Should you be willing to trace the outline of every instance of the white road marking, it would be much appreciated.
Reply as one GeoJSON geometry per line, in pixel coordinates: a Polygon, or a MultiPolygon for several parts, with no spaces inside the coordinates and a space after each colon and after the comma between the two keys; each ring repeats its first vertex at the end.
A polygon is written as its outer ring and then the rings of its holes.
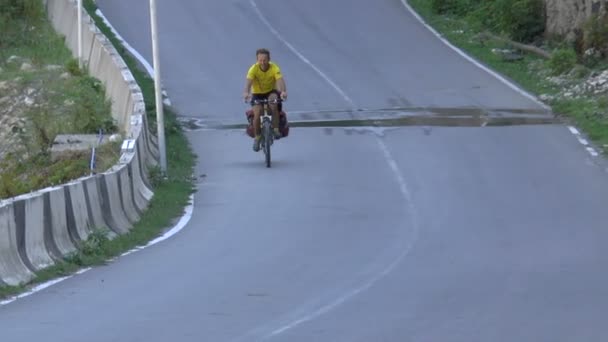
{"type": "MultiPolygon", "coordinates": [[[[181,231],[191,219],[194,205],[194,196],[192,193],[189,204],[185,209],[185,213],[174,227],[160,236],[151,241],[144,246],[139,246],[129,251],[122,254],[121,256],[125,256],[156,244],[168,239],[181,231]]],[[[59,278],[37,285],[28,291],[5,300],[0,301],[0,307],[11,303],[19,299],[26,297],[78,275],[87,272],[93,268],[86,268],[78,271],[73,275],[59,278]]],[[[119,35],[114,29],[105,17],[99,8],[96,13],[99,15],[112,30],[116,36],[121,42],[146,68],[149,74],[153,77],[153,70],[148,62],[119,35]]]]}
{"type": "Polygon", "coordinates": [[[505,84],[510,88],[527,98],[537,103],[537,104],[545,109],[551,109],[551,108],[531,94],[511,82],[496,72],[483,65],[452,44],[431,26],[427,24],[424,20],[409,4],[406,0],[401,0],[402,3],[410,13],[439,39],[445,44],[460,55],[467,60],[496,78],[505,84]]]}
{"type": "MultiPolygon", "coordinates": [[[[386,160],[392,171],[399,186],[400,191],[408,207],[408,211],[412,222],[413,236],[401,252],[385,269],[378,273],[362,285],[358,287],[345,292],[343,295],[311,312],[272,331],[263,338],[265,339],[271,338],[295,327],[301,324],[314,319],[334,309],[363,292],[371,287],[394,270],[399,263],[408,255],[418,235],[418,225],[410,193],[406,183],[399,170],[396,162],[382,139],[376,134],[374,134],[386,160]]],[[[272,33],[299,58],[312,69],[342,96],[345,101],[355,108],[357,108],[353,100],[333,81],[293,46],[283,38],[281,34],[271,25],[258,8],[254,0],[250,0],[251,4],[260,18],[272,33]]]]}
{"type": "Polygon", "coordinates": [[[342,96],[345,101],[354,107],[354,102],[346,94],[343,90],[339,87],[324,73],[298,51],[295,47],[285,40],[282,36],[269,22],[262,14],[254,0],[250,0],[250,2],[260,19],[276,37],[279,40],[286,46],[299,58],[306,64],[309,66],[332,87],[342,96]]]}

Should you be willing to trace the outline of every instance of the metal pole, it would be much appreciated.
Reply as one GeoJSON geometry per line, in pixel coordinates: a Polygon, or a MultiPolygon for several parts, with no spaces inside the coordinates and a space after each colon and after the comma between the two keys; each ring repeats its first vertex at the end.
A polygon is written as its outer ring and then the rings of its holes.
{"type": "Polygon", "coordinates": [[[162,174],[166,176],[167,174],[166,150],[165,145],[164,121],[163,104],[162,97],[160,64],[159,59],[158,38],[157,21],[156,0],[150,0],[151,31],[152,35],[153,54],[154,74],[156,112],[157,116],[157,122],[158,138],[160,158],[160,165],[162,174]]]}
{"type": "Polygon", "coordinates": [[[83,63],[83,49],[82,44],[83,46],[82,37],[82,10],[83,12],[82,0],[78,0],[78,6],[77,21],[78,43],[78,53],[79,67],[81,67],[82,69],[83,63]]]}

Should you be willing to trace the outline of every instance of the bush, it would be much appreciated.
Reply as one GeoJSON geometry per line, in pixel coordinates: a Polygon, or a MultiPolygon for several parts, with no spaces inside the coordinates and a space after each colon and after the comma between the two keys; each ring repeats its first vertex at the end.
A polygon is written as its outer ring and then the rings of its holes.
{"type": "MultiPolygon", "coordinates": [[[[504,16],[501,27],[510,35],[513,40],[524,42],[531,42],[536,38],[542,35],[545,29],[545,21],[544,4],[542,0],[517,0],[503,12],[504,16]]],[[[512,1],[502,0],[503,4],[512,1]]]]}
{"type": "Polygon", "coordinates": [[[508,35],[513,40],[526,43],[530,42],[543,34],[545,22],[544,7],[542,0],[492,0],[483,6],[478,14],[484,18],[486,28],[499,33],[508,35]]]}
{"type": "MultiPolygon", "coordinates": [[[[597,99],[597,103],[600,109],[604,111],[607,111],[608,109],[608,93],[607,95],[603,95],[601,96],[597,99]]],[[[608,113],[607,114],[608,116],[608,113]]]]}
{"type": "Polygon", "coordinates": [[[462,16],[464,15],[473,9],[477,2],[473,0],[431,0],[431,7],[434,13],[439,14],[452,14],[462,16]]]}
{"type": "Polygon", "coordinates": [[[43,18],[44,14],[43,0],[0,0],[0,13],[4,14],[9,18],[13,20],[19,20],[34,21],[43,18]]]}
{"type": "Polygon", "coordinates": [[[2,55],[2,50],[7,48],[26,43],[30,45],[35,44],[31,40],[31,36],[27,34],[27,30],[41,20],[45,18],[45,13],[42,0],[0,0],[0,57],[6,57],[2,55]]]}
{"type": "Polygon", "coordinates": [[[68,72],[73,76],[82,76],[84,73],[82,69],[80,67],[79,62],[76,58],[72,58],[66,63],[65,67],[68,72]]]}
{"type": "Polygon", "coordinates": [[[3,160],[0,164],[0,168],[3,170],[0,173],[0,199],[8,198],[16,196],[25,192],[29,189],[29,184],[22,181],[20,177],[20,173],[14,170],[9,168],[9,161],[3,160]]]}
{"type": "Polygon", "coordinates": [[[601,16],[595,15],[587,20],[583,27],[583,39],[582,46],[584,51],[593,50],[599,52],[602,58],[606,58],[608,55],[608,15],[601,16]]]}
{"type": "Polygon", "coordinates": [[[87,133],[96,133],[101,129],[107,133],[112,133],[118,131],[112,120],[108,115],[111,111],[111,102],[105,98],[105,92],[102,82],[92,77],[86,76],[78,79],[79,87],[78,93],[72,94],[71,98],[76,98],[76,103],[71,109],[71,113],[73,117],[73,122],[78,124],[77,131],[87,133]]]}
{"type": "Polygon", "coordinates": [[[590,70],[586,67],[582,65],[575,65],[571,70],[569,74],[572,77],[577,79],[581,79],[585,78],[590,74],[590,70]]]}
{"type": "Polygon", "coordinates": [[[44,9],[42,0],[0,0],[0,33],[0,47],[8,45],[23,35],[22,32],[30,25],[44,18],[44,9]]]}
{"type": "Polygon", "coordinates": [[[431,5],[434,12],[440,14],[450,14],[460,16],[468,16],[474,27],[479,30],[489,30],[501,34],[507,34],[512,40],[528,43],[533,41],[544,33],[545,23],[545,12],[543,0],[488,0],[484,1],[464,0],[432,0],[431,5]]]}
{"type": "Polygon", "coordinates": [[[571,70],[576,64],[577,60],[577,56],[575,51],[571,48],[562,48],[555,51],[549,61],[549,65],[553,74],[558,75],[562,74],[567,71],[571,70]]]}
{"type": "Polygon", "coordinates": [[[91,256],[98,255],[104,252],[110,239],[109,238],[109,231],[104,228],[98,228],[93,230],[86,240],[81,242],[80,249],[80,253],[87,256],[91,256]]]}

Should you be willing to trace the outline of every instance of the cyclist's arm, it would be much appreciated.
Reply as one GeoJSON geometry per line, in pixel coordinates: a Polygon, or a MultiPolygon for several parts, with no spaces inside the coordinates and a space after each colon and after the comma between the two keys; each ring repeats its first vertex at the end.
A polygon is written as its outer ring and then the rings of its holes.
{"type": "Polygon", "coordinates": [[[274,75],[275,79],[275,86],[279,92],[283,93],[287,93],[286,84],[280,68],[277,64],[273,65],[275,71],[274,75]]]}
{"type": "Polygon", "coordinates": [[[245,87],[243,91],[243,95],[246,96],[246,95],[250,95],[251,88],[253,83],[253,79],[247,78],[246,79],[246,83],[245,87]]]}
{"type": "Polygon", "coordinates": [[[277,88],[280,92],[287,92],[286,84],[284,78],[282,77],[276,80],[277,88]]]}

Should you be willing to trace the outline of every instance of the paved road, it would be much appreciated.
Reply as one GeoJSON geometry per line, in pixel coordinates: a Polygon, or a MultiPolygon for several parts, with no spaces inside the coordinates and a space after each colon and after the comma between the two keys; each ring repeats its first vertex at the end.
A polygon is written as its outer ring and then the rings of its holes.
{"type": "MultiPolygon", "coordinates": [[[[0,308],[0,336],[7,341],[444,341],[604,341],[608,336],[607,221],[608,180],[604,162],[591,156],[564,125],[496,127],[318,127],[293,129],[290,137],[275,143],[273,168],[266,169],[242,130],[195,129],[187,134],[200,158],[196,173],[207,175],[200,180],[192,220],[180,234],[165,242],[70,279],[33,296],[0,308]]],[[[164,83],[179,112],[208,122],[229,123],[242,122],[245,108],[239,101],[245,71],[257,47],[268,47],[284,71],[291,95],[285,107],[301,120],[326,119],[339,112],[353,119],[366,118],[382,108],[438,108],[467,112],[461,107],[515,109],[528,114],[543,108],[459,56],[434,37],[396,0],[361,1],[280,0],[159,0],[164,83]]],[[[146,0],[99,0],[99,5],[123,36],[148,59],[150,55],[146,0]]]]}

